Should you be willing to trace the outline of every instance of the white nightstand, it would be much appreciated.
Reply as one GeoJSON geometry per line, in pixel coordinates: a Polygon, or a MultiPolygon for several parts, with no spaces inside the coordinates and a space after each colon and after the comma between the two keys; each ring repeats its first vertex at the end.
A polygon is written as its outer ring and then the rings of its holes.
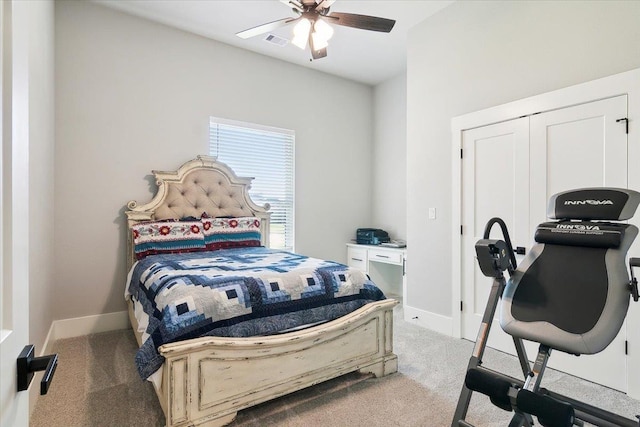
{"type": "Polygon", "coordinates": [[[367,273],[378,287],[389,296],[404,296],[406,292],[406,265],[407,253],[406,248],[394,248],[375,245],[364,245],[352,243],[347,243],[347,264],[351,267],[357,268],[367,273]]]}

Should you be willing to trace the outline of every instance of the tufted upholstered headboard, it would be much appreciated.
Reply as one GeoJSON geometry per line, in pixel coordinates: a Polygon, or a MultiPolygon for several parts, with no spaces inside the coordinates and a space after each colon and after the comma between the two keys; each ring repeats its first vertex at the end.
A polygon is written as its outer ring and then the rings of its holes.
{"type": "Polygon", "coordinates": [[[135,201],[130,201],[125,212],[127,219],[127,269],[129,270],[135,261],[132,235],[128,230],[135,224],[145,221],[187,217],[191,216],[199,218],[205,211],[210,217],[233,216],[255,216],[261,219],[261,242],[263,246],[269,246],[269,232],[270,220],[269,205],[259,206],[252,201],[248,194],[253,178],[239,177],[225,164],[209,156],[200,155],[185,163],[175,171],[152,171],[158,187],[157,192],[150,202],[140,205],[135,201]]]}

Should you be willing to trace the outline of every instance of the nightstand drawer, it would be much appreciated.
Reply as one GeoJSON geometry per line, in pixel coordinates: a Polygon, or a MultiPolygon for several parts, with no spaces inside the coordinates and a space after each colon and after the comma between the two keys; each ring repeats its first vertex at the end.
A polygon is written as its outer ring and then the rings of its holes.
{"type": "Polygon", "coordinates": [[[358,248],[353,248],[349,247],[347,252],[348,262],[348,266],[356,268],[362,271],[367,272],[367,250],[358,248]]]}
{"type": "Polygon", "coordinates": [[[375,249],[370,249],[368,252],[369,257],[369,261],[386,263],[399,265],[403,265],[403,256],[401,252],[391,250],[375,249]]]}

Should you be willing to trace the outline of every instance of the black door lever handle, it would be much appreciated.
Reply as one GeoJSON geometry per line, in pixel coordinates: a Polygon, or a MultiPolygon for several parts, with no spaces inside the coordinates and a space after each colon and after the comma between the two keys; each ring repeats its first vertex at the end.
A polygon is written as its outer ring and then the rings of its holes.
{"type": "Polygon", "coordinates": [[[57,366],[58,355],[54,354],[40,357],[34,357],[35,347],[32,345],[26,345],[23,349],[17,359],[18,391],[23,391],[28,389],[31,382],[36,371],[45,371],[43,378],[41,381],[40,394],[46,395],[57,366]]]}

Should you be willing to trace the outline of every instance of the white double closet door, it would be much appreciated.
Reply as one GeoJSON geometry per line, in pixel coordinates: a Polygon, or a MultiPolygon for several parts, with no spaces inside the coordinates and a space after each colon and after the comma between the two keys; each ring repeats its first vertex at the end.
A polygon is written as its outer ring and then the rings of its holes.
{"type": "MultiPolygon", "coordinates": [[[[491,286],[491,279],[482,275],[475,258],[475,242],[483,237],[485,225],[491,217],[501,217],[507,224],[513,245],[528,249],[534,244],[533,235],[537,225],[548,220],[546,214],[548,199],[555,193],[576,188],[605,186],[627,188],[627,137],[624,124],[615,120],[627,117],[627,96],[623,95],[464,131],[463,137],[462,182],[462,215],[464,230],[462,241],[462,291],[463,305],[461,323],[463,337],[472,340],[476,339],[491,286]]],[[[626,321],[619,334],[609,347],[598,355],[573,356],[557,351],[553,353],[548,366],[621,391],[627,392],[627,372],[625,351],[626,321]]],[[[512,338],[502,331],[496,319],[492,326],[488,346],[515,354],[512,338]]],[[[528,357],[533,360],[537,353],[537,344],[526,343],[528,357]]],[[[491,238],[503,239],[498,226],[494,226],[491,238]]],[[[586,296],[577,294],[575,298],[576,308],[586,296]]],[[[518,263],[525,257],[518,255],[518,263]]]]}

